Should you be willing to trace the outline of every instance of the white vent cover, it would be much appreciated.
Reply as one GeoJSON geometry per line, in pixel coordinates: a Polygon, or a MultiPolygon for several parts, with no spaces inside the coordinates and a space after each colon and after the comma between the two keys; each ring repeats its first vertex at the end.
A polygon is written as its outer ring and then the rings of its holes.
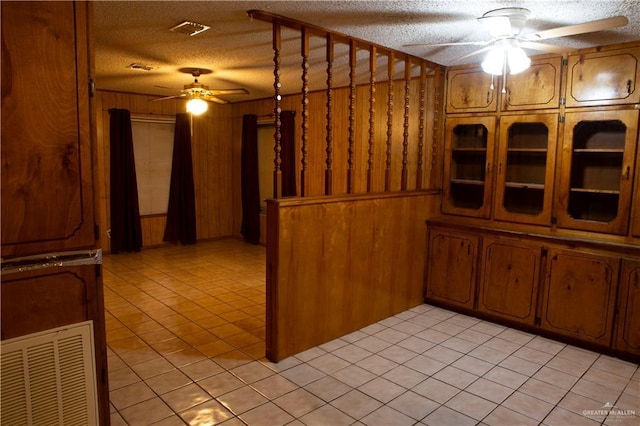
{"type": "Polygon", "coordinates": [[[197,34],[201,33],[211,28],[208,26],[194,22],[189,21],[185,21],[169,29],[169,31],[188,35],[189,36],[193,36],[197,34]]]}
{"type": "Polygon", "coordinates": [[[4,425],[98,425],[97,399],[92,321],[67,326],[6,340],[0,343],[1,361],[0,416],[4,425]]]}

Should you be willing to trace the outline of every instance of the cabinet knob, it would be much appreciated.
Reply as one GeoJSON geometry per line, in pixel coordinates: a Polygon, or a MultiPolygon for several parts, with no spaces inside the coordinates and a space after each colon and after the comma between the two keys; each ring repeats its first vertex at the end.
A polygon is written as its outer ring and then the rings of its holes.
{"type": "Polygon", "coordinates": [[[630,179],[630,166],[627,166],[623,174],[623,177],[628,180],[630,179]]]}

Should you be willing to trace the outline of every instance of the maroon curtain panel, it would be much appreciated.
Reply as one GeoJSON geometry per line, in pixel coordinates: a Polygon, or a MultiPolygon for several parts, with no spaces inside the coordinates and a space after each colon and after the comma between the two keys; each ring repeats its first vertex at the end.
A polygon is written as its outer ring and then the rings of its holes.
{"type": "Polygon", "coordinates": [[[142,244],[142,236],[135,164],[130,113],[127,109],[110,109],[110,214],[111,238],[110,249],[111,253],[140,251],[142,244]]]}
{"type": "Polygon", "coordinates": [[[195,195],[192,158],[190,119],[188,113],[177,113],[176,118],[170,187],[166,226],[163,241],[174,242],[179,242],[183,244],[192,244],[196,242],[196,224],[195,195]]]}
{"type": "Polygon", "coordinates": [[[253,244],[258,244],[260,237],[260,225],[259,221],[260,207],[259,177],[258,162],[258,135],[257,116],[249,114],[243,116],[242,133],[241,158],[241,181],[242,203],[242,214],[241,233],[247,242],[253,244]]]}
{"type": "Polygon", "coordinates": [[[295,155],[295,111],[281,111],[281,161],[282,181],[281,196],[297,196],[296,180],[295,155]]]}

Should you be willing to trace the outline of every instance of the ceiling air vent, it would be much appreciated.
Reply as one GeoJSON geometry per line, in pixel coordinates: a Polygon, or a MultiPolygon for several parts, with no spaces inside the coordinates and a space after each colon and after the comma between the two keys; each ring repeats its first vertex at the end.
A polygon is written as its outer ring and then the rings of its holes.
{"type": "Polygon", "coordinates": [[[189,36],[193,36],[208,30],[210,27],[205,25],[189,21],[185,21],[169,29],[169,31],[187,35],[189,36]]]}

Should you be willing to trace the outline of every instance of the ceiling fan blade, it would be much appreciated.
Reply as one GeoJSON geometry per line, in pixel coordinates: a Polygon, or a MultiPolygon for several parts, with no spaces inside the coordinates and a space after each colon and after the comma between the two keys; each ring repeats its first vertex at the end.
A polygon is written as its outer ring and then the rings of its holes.
{"type": "Polygon", "coordinates": [[[417,46],[426,47],[442,47],[447,46],[470,45],[476,45],[480,46],[487,45],[491,41],[470,41],[468,42],[460,42],[442,43],[438,43],[432,44],[428,43],[408,44],[403,45],[403,47],[419,47],[417,46]]]}
{"type": "Polygon", "coordinates": [[[482,48],[463,56],[453,59],[455,60],[450,61],[450,63],[454,63],[473,56],[486,52],[492,49],[494,47],[492,46],[488,46],[483,48],[482,48]]]}
{"type": "Polygon", "coordinates": [[[524,41],[519,43],[520,47],[527,49],[537,50],[540,51],[554,53],[562,54],[571,51],[572,49],[566,47],[528,41],[524,41]]]}
{"type": "Polygon", "coordinates": [[[170,96],[158,98],[151,99],[152,102],[159,101],[167,100],[172,99],[185,97],[182,95],[176,95],[174,96],[170,96]]]}
{"type": "Polygon", "coordinates": [[[593,32],[601,31],[617,27],[622,27],[628,24],[628,19],[624,16],[617,16],[593,21],[580,24],[561,27],[542,31],[525,36],[522,40],[531,41],[535,41],[559,37],[568,36],[593,32]]]}
{"type": "Polygon", "coordinates": [[[239,88],[235,89],[213,89],[209,91],[214,95],[224,95],[245,94],[249,94],[249,90],[242,88],[239,88]]]}
{"type": "Polygon", "coordinates": [[[221,104],[225,104],[228,103],[228,102],[213,95],[206,95],[208,96],[203,96],[202,99],[213,102],[221,104]]]}

